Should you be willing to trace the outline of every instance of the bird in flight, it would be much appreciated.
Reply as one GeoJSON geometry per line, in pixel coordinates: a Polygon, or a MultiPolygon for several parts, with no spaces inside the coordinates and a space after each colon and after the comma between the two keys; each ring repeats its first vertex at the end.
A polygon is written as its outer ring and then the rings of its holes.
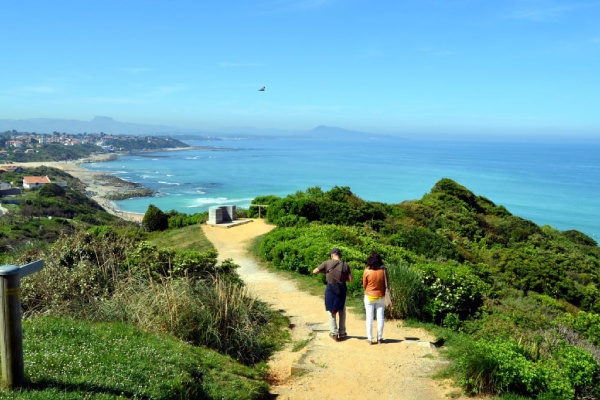
{"type": "Polygon", "coordinates": [[[266,87],[263,86],[263,87],[258,90],[259,91],[265,91],[266,87]]]}

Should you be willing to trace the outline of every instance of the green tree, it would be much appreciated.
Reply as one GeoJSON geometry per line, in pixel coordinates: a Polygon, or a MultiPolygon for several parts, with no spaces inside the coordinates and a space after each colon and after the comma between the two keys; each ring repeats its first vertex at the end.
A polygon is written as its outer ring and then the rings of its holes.
{"type": "Polygon", "coordinates": [[[161,210],[157,207],[152,204],[150,204],[143,218],[142,223],[142,227],[149,232],[166,230],[168,227],[168,216],[161,210]]]}

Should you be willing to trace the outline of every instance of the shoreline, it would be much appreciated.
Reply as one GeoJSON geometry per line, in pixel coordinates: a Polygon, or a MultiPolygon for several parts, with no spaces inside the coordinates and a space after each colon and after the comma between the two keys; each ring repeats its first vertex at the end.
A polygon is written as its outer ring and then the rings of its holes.
{"type": "MultiPolygon", "coordinates": [[[[85,168],[80,164],[95,162],[105,162],[114,160],[118,157],[129,153],[106,153],[91,156],[71,161],[52,161],[30,162],[23,162],[11,164],[0,164],[0,167],[7,166],[21,166],[25,168],[34,168],[42,166],[57,168],[80,180],[85,187],[83,193],[91,199],[95,201],[106,211],[125,220],[138,223],[141,223],[145,213],[140,213],[130,212],[118,209],[110,198],[116,194],[126,194],[130,187],[137,184],[121,180],[121,181],[130,185],[119,186],[102,184],[106,183],[106,179],[101,178],[106,177],[115,178],[107,172],[99,171],[92,171],[85,168]]],[[[181,148],[182,151],[188,148],[181,148]]]]}

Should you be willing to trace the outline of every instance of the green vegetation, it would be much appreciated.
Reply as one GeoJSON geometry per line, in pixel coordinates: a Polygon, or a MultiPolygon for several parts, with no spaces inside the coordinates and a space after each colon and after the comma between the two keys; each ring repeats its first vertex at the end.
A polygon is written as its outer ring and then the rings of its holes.
{"type": "Polygon", "coordinates": [[[2,253],[3,263],[21,265],[39,259],[44,259],[44,269],[21,280],[25,340],[26,386],[12,391],[0,390],[0,398],[31,399],[95,398],[210,399],[257,399],[266,397],[268,386],[264,379],[267,358],[290,337],[286,330],[287,320],[248,294],[236,271],[238,266],[228,259],[218,264],[216,252],[197,225],[206,215],[184,216],[175,212],[163,213],[168,226],[184,226],[177,230],[151,232],[108,214],[78,190],[79,182],[52,168],[33,172],[68,181],[67,187],[52,184],[28,191],[8,205],[9,213],[0,218],[7,233],[3,238],[8,245],[2,253]],[[59,223],[53,235],[41,235],[45,230],[26,228],[36,222],[37,226],[59,223]]]}
{"type": "Polygon", "coordinates": [[[104,146],[110,146],[114,149],[120,151],[143,151],[190,147],[189,145],[176,139],[168,137],[152,136],[132,136],[128,135],[124,136],[121,135],[117,136],[104,137],[102,140],[104,146]]]}
{"type": "Polygon", "coordinates": [[[18,254],[29,248],[42,248],[55,240],[62,234],[70,234],[79,229],[100,225],[110,224],[117,227],[129,224],[104,211],[98,203],[90,199],[82,193],[83,186],[80,181],[65,172],[55,168],[47,167],[38,167],[19,172],[3,172],[0,177],[3,181],[14,182],[22,182],[24,176],[48,176],[52,182],[66,182],[66,187],[55,184],[50,184],[37,188],[26,190],[20,195],[6,197],[2,199],[2,206],[9,211],[0,218],[0,261],[4,261],[10,254],[18,254]]]}
{"type": "Polygon", "coordinates": [[[16,131],[7,131],[0,133],[0,149],[7,151],[1,156],[4,162],[31,162],[76,160],[88,157],[93,154],[108,151],[127,151],[134,152],[165,149],[190,147],[189,145],[173,138],[156,136],[106,135],[102,133],[88,134],[60,134],[56,131],[52,134],[21,133],[16,131]]]}
{"type": "Polygon", "coordinates": [[[27,385],[12,392],[2,391],[0,397],[4,399],[117,399],[134,398],[157,399],[251,399],[262,398],[269,390],[259,370],[242,365],[230,358],[212,350],[187,344],[168,335],[162,335],[139,329],[127,324],[117,323],[91,323],[64,318],[46,317],[37,317],[24,321],[24,354],[27,385]]]}
{"type": "MultiPolygon", "coordinates": [[[[27,192],[11,204],[3,204],[10,212],[0,218],[0,249],[4,263],[20,265],[43,257],[45,269],[22,279],[22,299],[25,318],[27,387],[14,391],[0,391],[1,398],[225,398],[260,399],[269,391],[263,380],[266,359],[288,338],[283,317],[249,295],[236,272],[237,266],[229,259],[218,264],[216,251],[205,239],[197,225],[206,220],[206,213],[190,215],[148,207],[143,228],[112,217],[80,193],[77,181],[58,170],[44,169],[29,174],[48,175],[68,186],[51,185],[27,192]]],[[[309,272],[327,257],[331,247],[339,247],[353,269],[354,281],[349,286],[350,304],[360,305],[363,262],[373,249],[381,254],[390,272],[390,281],[396,301],[388,313],[412,324],[422,324],[437,334],[436,344],[454,363],[443,373],[457,381],[468,395],[492,395],[507,399],[591,399],[600,397],[600,249],[593,239],[577,231],[560,232],[548,226],[539,227],[450,180],[442,179],[422,199],[394,205],[363,201],[346,188],[337,187],[325,192],[316,187],[282,198],[271,196],[256,198],[253,203],[269,205],[261,211],[277,227],[255,244],[254,251],[276,269],[297,275],[303,286],[313,290],[323,284],[323,275],[314,276],[309,272]]],[[[252,206],[245,214],[253,218],[259,209],[252,206]]],[[[11,179],[23,179],[11,171],[11,179]]]]}
{"type": "MultiPolygon", "coordinates": [[[[390,282],[396,301],[393,308],[386,311],[392,316],[427,323],[429,328],[439,330],[439,344],[455,362],[448,372],[471,395],[521,396],[542,399],[590,399],[600,397],[600,353],[598,337],[600,330],[600,249],[593,239],[577,231],[560,232],[548,226],[539,227],[532,222],[513,215],[503,207],[473,193],[450,179],[441,179],[423,199],[393,205],[364,201],[358,198],[346,187],[336,187],[326,192],[314,187],[285,197],[267,196],[256,198],[252,203],[266,205],[267,219],[278,227],[265,236],[255,252],[279,270],[293,272],[321,282],[322,276],[312,277],[309,272],[327,256],[330,248],[339,247],[352,267],[355,280],[349,286],[350,302],[362,297],[361,277],[365,259],[371,251],[380,252],[390,272],[390,282]]],[[[252,206],[248,212],[251,217],[259,210],[252,206]]]]}

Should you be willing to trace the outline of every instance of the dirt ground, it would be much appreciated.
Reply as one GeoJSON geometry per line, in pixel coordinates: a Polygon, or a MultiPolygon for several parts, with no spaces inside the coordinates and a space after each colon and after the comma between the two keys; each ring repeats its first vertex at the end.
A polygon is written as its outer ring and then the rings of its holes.
{"type": "Polygon", "coordinates": [[[349,309],[347,317],[348,339],[336,342],[329,338],[323,298],[299,291],[294,283],[260,267],[257,262],[247,251],[247,247],[252,239],[274,228],[258,218],[248,223],[228,228],[207,225],[203,226],[204,233],[218,250],[220,260],[230,258],[241,267],[239,272],[253,295],[285,314],[291,321],[292,344],[282,351],[275,354],[269,362],[272,378],[271,398],[279,400],[330,399],[344,400],[381,399],[408,400],[449,399],[466,399],[450,382],[431,378],[432,374],[447,362],[439,355],[437,349],[429,343],[436,339],[426,331],[402,326],[402,320],[385,321],[384,337],[387,343],[371,345],[367,342],[364,315],[349,309]],[[292,345],[306,339],[310,339],[309,344],[300,351],[292,352],[292,345]]]}

